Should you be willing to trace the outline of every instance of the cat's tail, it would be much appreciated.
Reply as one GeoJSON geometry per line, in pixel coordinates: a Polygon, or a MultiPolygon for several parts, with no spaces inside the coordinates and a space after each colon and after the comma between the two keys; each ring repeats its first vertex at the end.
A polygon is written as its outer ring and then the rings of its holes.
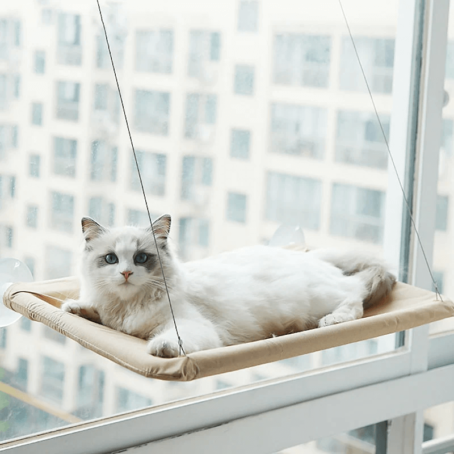
{"type": "Polygon", "coordinates": [[[389,270],[389,268],[384,261],[371,255],[352,251],[344,251],[328,249],[312,250],[310,253],[315,255],[320,259],[331,263],[342,270],[345,275],[352,275],[357,274],[364,282],[368,291],[367,295],[362,302],[365,309],[374,305],[390,293],[396,281],[396,277],[389,270]]]}

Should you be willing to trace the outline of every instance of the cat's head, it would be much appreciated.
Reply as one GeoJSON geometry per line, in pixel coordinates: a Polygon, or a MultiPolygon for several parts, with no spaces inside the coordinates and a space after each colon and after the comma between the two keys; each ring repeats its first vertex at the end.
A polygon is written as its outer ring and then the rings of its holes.
{"type": "Polygon", "coordinates": [[[82,218],[82,229],[85,240],[85,246],[83,254],[82,269],[83,277],[89,281],[92,288],[100,292],[118,296],[123,299],[132,298],[140,292],[165,289],[162,274],[159,258],[160,258],[167,278],[172,270],[172,258],[167,244],[172,218],[168,215],[163,215],[153,223],[153,229],[128,226],[120,228],[106,228],[90,218],[86,217],[82,218]]]}

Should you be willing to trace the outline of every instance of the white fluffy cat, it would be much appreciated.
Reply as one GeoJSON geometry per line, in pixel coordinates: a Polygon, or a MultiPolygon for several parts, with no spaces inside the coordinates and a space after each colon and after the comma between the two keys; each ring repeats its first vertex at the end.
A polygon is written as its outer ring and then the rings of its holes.
{"type": "MultiPolygon", "coordinates": [[[[363,306],[367,307],[377,302],[391,291],[395,278],[380,260],[361,255],[330,250],[316,250],[304,253],[286,249],[258,246],[244,248],[202,260],[181,264],[168,246],[171,217],[165,214],[153,223],[158,246],[180,336],[186,353],[262,339],[276,335],[358,319],[363,316],[363,306]]],[[[85,248],[83,255],[80,299],[66,302],[61,309],[98,322],[117,330],[148,340],[147,350],[150,354],[165,357],[178,357],[179,348],[151,229],[129,227],[106,229],[90,218],[82,218],[82,228],[85,238],[85,248]]]]}

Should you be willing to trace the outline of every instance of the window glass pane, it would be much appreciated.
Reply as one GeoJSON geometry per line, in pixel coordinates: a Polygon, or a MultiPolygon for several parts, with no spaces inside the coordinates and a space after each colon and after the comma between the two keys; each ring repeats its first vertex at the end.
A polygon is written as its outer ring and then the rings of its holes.
{"type": "MultiPolygon", "coordinates": [[[[119,2],[101,3],[144,187],[153,221],[166,212],[172,216],[170,236],[181,262],[193,261],[245,246],[268,243],[280,225],[303,229],[310,248],[329,246],[365,250],[377,256],[382,255],[385,220],[388,175],[386,149],[355,58],[341,12],[334,8],[328,19],[325,9],[305,0],[286,5],[278,1],[243,0],[195,3],[119,2]]],[[[25,0],[17,0],[12,10],[9,2],[0,2],[0,257],[13,256],[27,263],[37,281],[79,275],[82,236],[81,217],[92,216],[106,228],[134,225],[149,228],[148,216],[99,17],[82,2],[36,3],[31,11],[25,0]]],[[[26,393],[26,401],[0,394],[9,426],[0,436],[6,439],[200,394],[365,358],[396,349],[393,335],[190,383],[169,383],[146,379],[119,367],[35,322],[21,321],[0,332],[2,381],[26,393]]],[[[398,2],[357,1],[345,6],[347,17],[362,17],[350,24],[387,133],[391,122],[393,66],[398,2]]],[[[449,171],[439,194],[436,236],[450,242],[451,189],[449,171]]],[[[452,279],[449,254],[437,245],[435,275],[447,293],[452,279]]],[[[448,103],[443,130],[443,155],[452,156],[454,116],[448,103]]]]}

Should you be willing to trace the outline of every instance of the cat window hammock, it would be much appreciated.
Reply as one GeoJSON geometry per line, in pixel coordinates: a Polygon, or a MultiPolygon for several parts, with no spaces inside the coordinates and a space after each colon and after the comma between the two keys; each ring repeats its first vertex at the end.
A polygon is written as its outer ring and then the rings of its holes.
{"type": "Polygon", "coordinates": [[[454,304],[445,298],[436,298],[436,294],[402,283],[397,283],[389,297],[370,309],[366,310],[363,318],[339,324],[238,345],[197,352],[175,358],[166,359],[149,355],[146,351],[146,341],[114,330],[69,313],[60,310],[61,299],[79,297],[79,283],[77,278],[71,277],[57,280],[13,285],[8,288],[4,296],[4,305],[32,320],[41,322],[64,335],[76,341],[81,345],[135,372],[150,378],[177,381],[187,381],[246,368],[368,339],[405,330],[443,319],[454,315],[454,304]]]}

